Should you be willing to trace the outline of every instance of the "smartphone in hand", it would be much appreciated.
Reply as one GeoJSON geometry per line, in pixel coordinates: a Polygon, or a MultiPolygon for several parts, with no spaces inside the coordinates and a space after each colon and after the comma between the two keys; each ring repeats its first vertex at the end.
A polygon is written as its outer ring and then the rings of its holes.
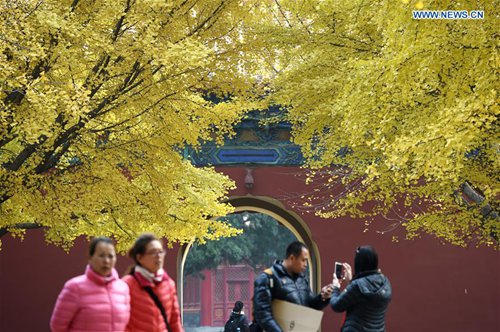
{"type": "Polygon", "coordinates": [[[336,262],[335,263],[335,272],[336,276],[339,280],[343,278],[343,267],[342,263],[336,262]]]}

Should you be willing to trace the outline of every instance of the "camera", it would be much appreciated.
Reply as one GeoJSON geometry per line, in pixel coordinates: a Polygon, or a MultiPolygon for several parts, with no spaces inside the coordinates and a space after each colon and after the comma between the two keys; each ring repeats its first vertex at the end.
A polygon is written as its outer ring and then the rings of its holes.
{"type": "Polygon", "coordinates": [[[342,263],[336,262],[335,263],[335,274],[338,279],[342,279],[343,275],[343,267],[342,263]]]}

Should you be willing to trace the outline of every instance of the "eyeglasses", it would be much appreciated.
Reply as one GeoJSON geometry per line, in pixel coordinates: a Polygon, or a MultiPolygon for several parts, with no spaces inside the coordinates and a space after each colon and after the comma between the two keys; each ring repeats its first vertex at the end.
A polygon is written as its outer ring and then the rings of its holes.
{"type": "Polygon", "coordinates": [[[157,251],[154,251],[146,252],[145,255],[157,256],[161,256],[165,255],[165,251],[161,250],[157,251]]]}

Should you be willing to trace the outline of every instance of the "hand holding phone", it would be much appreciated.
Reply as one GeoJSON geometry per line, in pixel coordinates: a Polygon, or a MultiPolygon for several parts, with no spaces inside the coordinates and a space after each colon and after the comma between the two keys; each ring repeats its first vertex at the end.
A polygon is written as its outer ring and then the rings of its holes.
{"type": "Polygon", "coordinates": [[[351,266],[347,263],[344,263],[343,266],[343,279],[348,281],[349,283],[352,279],[352,270],[351,266]]]}

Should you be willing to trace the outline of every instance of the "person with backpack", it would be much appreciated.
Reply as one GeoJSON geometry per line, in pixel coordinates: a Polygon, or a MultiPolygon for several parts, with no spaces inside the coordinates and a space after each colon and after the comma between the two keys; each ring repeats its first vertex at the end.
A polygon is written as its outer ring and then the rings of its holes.
{"type": "Polygon", "coordinates": [[[305,244],[296,240],[287,247],[285,260],[274,263],[271,268],[267,269],[255,280],[254,287],[254,316],[255,321],[251,327],[251,331],[282,332],[281,328],[274,318],[272,311],[272,300],[277,299],[308,307],[314,309],[321,310],[328,305],[332,293],[332,289],[331,285],[324,286],[319,294],[314,294],[310,287],[309,281],[305,273],[309,256],[309,252],[305,244]]]}
{"type": "Polygon", "coordinates": [[[249,323],[243,311],[244,304],[240,301],[236,301],[230,317],[226,323],[224,327],[224,332],[249,332],[249,323]]]}

